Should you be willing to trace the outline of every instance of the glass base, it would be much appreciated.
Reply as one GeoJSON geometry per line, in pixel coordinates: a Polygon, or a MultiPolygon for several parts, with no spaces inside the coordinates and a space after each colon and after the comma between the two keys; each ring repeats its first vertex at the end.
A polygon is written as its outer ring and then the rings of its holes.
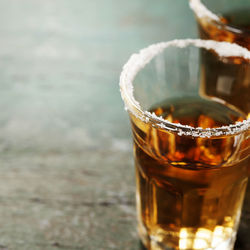
{"type": "Polygon", "coordinates": [[[233,250],[236,237],[236,233],[231,231],[230,233],[228,228],[224,228],[220,226],[217,226],[214,231],[203,228],[194,229],[190,228],[183,228],[178,232],[170,231],[159,229],[155,232],[153,232],[149,235],[146,229],[143,225],[139,225],[138,228],[140,238],[145,247],[149,250],[211,250],[233,250]]]}

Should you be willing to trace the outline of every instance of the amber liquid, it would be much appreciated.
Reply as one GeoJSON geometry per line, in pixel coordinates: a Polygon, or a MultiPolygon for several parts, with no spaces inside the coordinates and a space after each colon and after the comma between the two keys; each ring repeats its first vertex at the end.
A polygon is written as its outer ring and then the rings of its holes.
{"type": "Polygon", "coordinates": [[[225,41],[235,43],[247,48],[250,50],[250,9],[238,9],[240,10],[235,10],[231,12],[224,13],[221,18],[221,22],[226,26],[222,26],[215,23],[202,18],[198,20],[198,24],[201,38],[206,39],[221,41],[225,41]]]}
{"type": "MultiPolygon", "coordinates": [[[[207,52],[203,52],[202,59],[202,67],[203,81],[201,85],[200,94],[209,97],[216,97],[224,100],[236,106],[247,114],[250,109],[250,65],[248,60],[248,62],[238,58],[233,58],[231,61],[229,60],[225,63],[218,59],[218,58],[215,54],[207,52]]],[[[201,18],[197,20],[199,29],[200,37],[204,39],[210,39],[220,41],[224,41],[236,43],[250,50],[250,9],[240,9],[230,12],[222,14],[221,22],[227,26],[220,26],[213,22],[209,22],[208,20],[201,18]],[[240,31],[242,32],[236,32],[236,30],[240,31]]],[[[245,206],[243,208],[243,212],[249,210],[248,204],[249,204],[250,185],[248,183],[245,206]]],[[[250,165],[248,162],[248,176],[250,176],[250,165]]],[[[248,113],[248,120],[250,117],[248,113]]]]}
{"type": "MultiPolygon", "coordinates": [[[[134,139],[134,148],[137,188],[137,204],[140,236],[145,246],[150,250],[171,249],[232,249],[239,221],[241,208],[247,183],[247,169],[248,161],[247,144],[240,142],[237,136],[230,136],[218,138],[197,138],[189,136],[182,136],[153,127],[149,124],[144,123],[135,117],[131,117],[134,139]]],[[[230,108],[217,102],[198,97],[192,98],[180,98],[167,100],[153,107],[151,111],[171,122],[184,124],[196,127],[213,128],[244,120],[246,115],[236,109],[230,108]]]]}

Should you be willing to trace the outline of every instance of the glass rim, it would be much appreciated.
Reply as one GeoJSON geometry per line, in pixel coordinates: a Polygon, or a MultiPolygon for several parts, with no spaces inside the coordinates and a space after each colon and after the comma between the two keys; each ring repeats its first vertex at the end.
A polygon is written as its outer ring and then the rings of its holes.
{"type": "Polygon", "coordinates": [[[148,111],[143,111],[139,102],[134,98],[133,89],[133,82],[138,72],[144,68],[153,58],[162,52],[167,48],[173,46],[179,48],[184,48],[190,46],[190,45],[199,48],[203,48],[209,50],[214,50],[219,56],[226,57],[234,57],[232,56],[242,57],[247,60],[250,60],[250,51],[236,44],[225,42],[219,42],[211,40],[191,39],[177,39],[175,40],[153,44],[141,50],[136,54],[132,54],[128,61],[123,67],[120,77],[120,90],[122,98],[125,104],[125,110],[141,120],[143,122],[148,123],[152,123],[152,126],[171,132],[178,133],[178,135],[183,135],[195,137],[213,137],[228,136],[242,133],[250,128],[250,118],[243,121],[234,123],[229,125],[215,128],[208,128],[194,127],[177,123],[173,123],[166,120],[162,117],[148,111]]]}
{"type": "Polygon", "coordinates": [[[229,24],[227,24],[223,23],[218,15],[214,13],[205,6],[201,1],[202,0],[189,0],[189,4],[190,8],[194,11],[195,15],[199,18],[201,18],[205,17],[209,19],[218,25],[225,28],[227,30],[231,32],[240,34],[243,33],[248,33],[250,34],[249,30],[244,28],[239,28],[236,26],[232,26],[229,24]]]}

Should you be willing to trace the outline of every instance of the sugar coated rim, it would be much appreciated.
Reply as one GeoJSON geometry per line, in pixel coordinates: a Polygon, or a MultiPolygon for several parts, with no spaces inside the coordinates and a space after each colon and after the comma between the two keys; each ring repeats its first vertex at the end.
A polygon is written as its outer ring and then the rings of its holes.
{"type": "Polygon", "coordinates": [[[249,119],[226,126],[222,126],[217,128],[208,128],[204,129],[199,127],[194,127],[177,123],[172,123],[166,120],[162,117],[148,111],[143,111],[138,101],[134,99],[133,90],[133,81],[138,72],[156,56],[167,48],[173,46],[179,48],[183,48],[191,45],[199,48],[203,48],[208,50],[213,49],[219,56],[226,57],[230,57],[235,56],[250,60],[250,51],[236,44],[225,42],[218,42],[210,40],[192,39],[182,39],[180,40],[175,40],[157,43],[150,46],[139,51],[139,53],[132,55],[124,66],[120,76],[120,90],[122,98],[125,104],[125,109],[145,123],[151,122],[153,126],[182,135],[197,137],[217,137],[225,135],[230,135],[239,134],[249,129],[250,127],[250,119],[249,119]]]}

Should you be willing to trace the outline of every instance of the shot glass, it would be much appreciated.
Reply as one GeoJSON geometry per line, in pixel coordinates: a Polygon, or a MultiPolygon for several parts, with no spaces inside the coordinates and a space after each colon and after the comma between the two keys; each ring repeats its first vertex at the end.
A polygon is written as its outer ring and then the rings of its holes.
{"type": "Polygon", "coordinates": [[[186,249],[205,249],[228,250],[233,249],[240,218],[241,210],[248,178],[247,169],[249,162],[249,140],[250,132],[249,105],[233,98],[235,86],[244,92],[244,84],[241,80],[246,72],[244,68],[250,68],[250,51],[235,44],[224,42],[209,41],[194,39],[168,41],[152,45],[131,56],[129,60],[124,66],[120,78],[120,86],[121,94],[130,118],[133,136],[136,179],[136,200],[139,236],[146,248],[153,250],[186,249]],[[215,92],[209,93],[204,92],[204,81],[217,81],[217,88],[215,92]],[[217,69],[216,74],[211,79],[204,76],[211,73],[213,69],[217,69]],[[206,58],[206,66],[202,63],[206,58]]]}
{"type": "Polygon", "coordinates": [[[203,39],[210,39],[218,41],[226,41],[238,44],[249,49],[250,51],[250,1],[244,0],[189,0],[190,6],[195,14],[199,30],[200,36],[203,39]]]}
{"type": "MultiPolygon", "coordinates": [[[[250,50],[250,1],[242,0],[189,0],[189,4],[195,15],[199,32],[200,39],[209,39],[217,41],[225,41],[238,44],[250,50]]],[[[241,106],[242,109],[249,110],[250,91],[249,87],[250,83],[250,67],[243,67],[244,73],[239,75],[242,85],[235,85],[234,91],[230,94],[230,98],[225,92],[223,99],[225,100],[229,98],[232,100],[234,97],[234,102],[242,103],[241,106]]],[[[204,74],[203,93],[209,95],[213,95],[214,92],[218,92],[216,79],[217,75],[216,71],[222,69],[214,68],[211,71],[204,74]]],[[[203,56],[202,63],[207,69],[207,58],[203,56]]],[[[247,193],[250,200],[250,185],[248,184],[247,193]]],[[[249,213],[249,208],[245,207],[242,209],[249,213]]],[[[230,85],[230,78],[227,78],[227,84],[230,85]]],[[[248,174],[250,177],[250,167],[249,165],[248,174]]],[[[230,71],[231,69],[227,68],[226,70],[230,71]]],[[[241,63],[239,58],[238,63],[241,63]]],[[[236,59],[234,63],[237,63],[236,59]]]]}

